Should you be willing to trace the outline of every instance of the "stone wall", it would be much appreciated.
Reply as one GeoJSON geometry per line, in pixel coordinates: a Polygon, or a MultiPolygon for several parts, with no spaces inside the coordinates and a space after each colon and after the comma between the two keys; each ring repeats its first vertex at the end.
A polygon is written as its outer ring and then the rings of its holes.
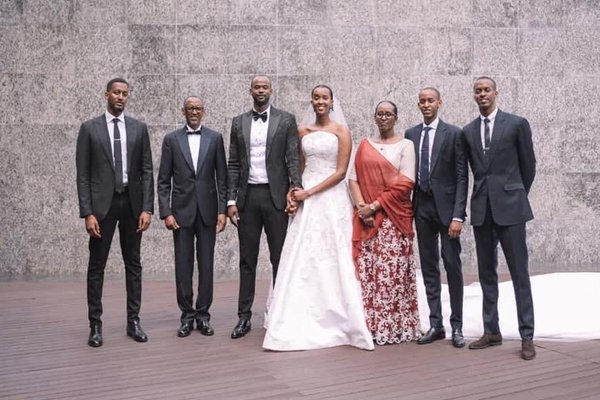
{"type": "MultiPolygon", "coordinates": [[[[417,90],[426,85],[439,87],[444,103],[442,118],[461,127],[478,114],[470,91],[474,77],[484,74],[497,78],[500,108],[527,117],[532,124],[539,171],[531,193],[536,220],[528,224],[531,271],[594,270],[600,245],[595,232],[599,224],[600,146],[593,133],[600,123],[600,4],[595,0],[232,0],[4,0],[0,2],[0,218],[0,275],[4,278],[76,277],[86,273],[87,239],[82,220],[78,218],[74,155],[78,124],[105,111],[104,86],[111,77],[122,76],[132,83],[128,114],[149,123],[156,171],[163,135],[181,124],[181,102],[192,93],[204,98],[207,110],[204,124],[223,132],[228,146],[231,117],[248,109],[252,101],[247,91],[252,74],[268,73],[274,80],[274,104],[301,116],[308,105],[310,88],[319,83],[329,83],[344,106],[355,140],[375,133],[372,112],[379,99],[391,99],[399,105],[399,131],[420,122],[416,101],[417,90]]],[[[157,217],[142,243],[145,277],[171,277],[173,269],[172,239],[157,217]]],[[[231,226],[217,239],[217,278],[237,277],[237,236],[231,226]]],[[[463,237],[465,272],[476,271],[472,230],[468,227],[463,237]]],[[[107,271],[119,275],[123,270],[116,236],[107,271]]],[[[262,251],[261,271],[267,271],[267,245],[262,251]]]]}

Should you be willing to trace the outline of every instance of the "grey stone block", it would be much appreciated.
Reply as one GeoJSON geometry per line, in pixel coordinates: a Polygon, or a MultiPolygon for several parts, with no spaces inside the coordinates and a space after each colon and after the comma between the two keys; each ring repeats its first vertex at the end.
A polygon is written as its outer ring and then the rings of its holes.
{"type": "Polygon", "coordinates": [[[273,25],[278,23],[277,17],[278,15],[278,0],[229,0],[229,7],[228,12],[231,25],[273,25]]]}
{"type": "Polygon", "coordinates": [[[563,80],[562,78],[553,76],[531,76],[518,80],[518,107],[515,107],[515,112],[526,117],[532,122],[562,124],[565,122],[565,110],[569,107],[565,103],[563,80]],[[552,90],[544,90],[541,88],[552,88],[552,90]]]}
{"type": "Polygon", "coordinates": [[[121,0],[105,0],[101,1],[93,0],[78,0],[74,2],[75,8],[74,20],[77,25],[84,28],[88,28],[94,26],[103,26],[107,27],[126,24],[128,21],[128,2],[121,0]]]}
{"type": "Polygon", "coordinates": [[[482,28],[473,30],[473,66],[471,72],[477,75],[500,75],[513,76],[518,74],[517,29],[494,29],[482,28]]]}
{"type": "Polygon", "coordinates": [[[130,73],[137,74],[150,74],[173,73],[175,69],[175,26],[161,25],[129,25],[129,39],[131,47],[131,68],[130,73]]]}
{"type": "Polygon", "coordinates": [[[422,56],[419,70],[422,75],[469,75],[473,62],[472,33],[470,29],[434,29],[425,31],[424,36],[424,47],[428,51],[424,51],[422,56]]]}
{"type": "Polygon", "coordinates": [[[490,28],[514,27],[518,24],[519,4],[519,0],[508,0],[500,2],[493,0],[480,0],[476,1],[473,1],[473,24],[475,27],[490,28]]]}
{"type": "Polygon", "coordinates": [[[565,45],[565,50],[566,68],[570,75],[600,75],[600,26],[594,28],[580,27],[570,29],[565,45]]]}
{"type": "Polygon", "coordinates": [[[564,24],[562,20],[564,13],[564,9],[565,5],[563,0],[529,0],[520,2],[518,25],[523,28],[560,27],[564,24]]]}
{"type": "Polygon", "coordinates": [[[566,59],[565,56],[566,51],[564,46],[569,44],[566,40],[566,31],[563,29],[528,29],[526,30],[520,30],[518,36],[519,68],[522,76],[562,76],[564,72],[566,59]]]}
{"type": "MultiPolygon", "coordinates": [[[[577,28],[584,26],[587,27],[597,28],[600,24],[600,8],[596,0],[564,0],[563,8],[565,13],[562,19],[565,25],[577,28]]],[[[554,17],[559,18],[559,15],[554,17]]]]}
{"type": "Polygon", "coordinates": [[[106,81],[110,80],[112,76],[126,76],[132,67],[132,53],[131,44],[129,40],[129,26],[122,24],[111,26],[93,25],[77,28],[77,45],[74,49],[75,57],[71,57],[74,61],[76,66],[75,70],[78,77],[87,76],[97,79],[101,76],[107,77],[106,81]]]}
{"type": "Polygon", "coordinates": [[[284,25],[307,25],[328,26],[328,4],[329,2],[317,0],[278,0],[278,23],[284,25]]]}
{"type": "MultiPolygon", "coordinates": [[[[330,29],[329,27],[322,25],[308,27],[302,26],[291,26],[280,29],[279,38],[278,73],[284,75],[324,75],[329,73],[330,62],[331,56],[324,57],[328,50],[330,29]]],[[[336,59],[337,63],[342,60],[336,59]]]]}
{"type": "Polygon", "coordinates": [[[57,25],[35,24],[22,29],[22,37],[16,37],[12,40],[18,40],[21,46],[19,53],[18,64],[19,72],[28,73],[55,74],[60,73],[73,75],[75,72],[75,59],[72,55],[76,49],[75,32],[72,25],[57,25]]]}
{"type": "Polygon", "coordinates": [[[168,25],[176,23],[175,16],[177,0],[154,0],[150,1],[144,0],[127,0],[127,11],[128,21],[130,24],[147,25],[168,25]]]}
{"type": "Polygon", "coordinates": [[[130,97],[127,108],[127,112],[132,116],[137,118],[149,124],[175,124],[179,121],[180,107],[174,101],[176,93],[176,85],[175,76],[171,75],[131,75],[128,80],[130,84],[130,97]]]}
{"type": "Polygon", "coordinates": [[[377,31],[374,53],[377,61],[376,68],[377,74],[394,75],[404,78],[410,76],[419,74],[419,67],[423,54],[425,41],[419,30],[412,28],[380,27],[377,31]]]}

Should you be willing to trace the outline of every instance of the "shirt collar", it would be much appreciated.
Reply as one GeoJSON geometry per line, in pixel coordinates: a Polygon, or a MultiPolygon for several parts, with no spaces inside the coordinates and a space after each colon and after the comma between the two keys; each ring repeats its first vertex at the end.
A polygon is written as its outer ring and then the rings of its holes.
{"type": "Polygon", "coordinates": [[[120,122],[124,123],[124,115],[123,111],[119,116],[114,117],[116,116],[112,115],[108,110],[106,112],[105,110],[105,115],[106,121],[112,123],[112,122],[116,117],[120,122]]]}
{"type": "MultiPolygon", "coordinates": [[[[265,113],[266,111],[267,115],[267,119],[270,115],[270,112],[271,106],[270,103],[266,110],[259,114],[265,113]]],[[[258,114],[258,112],[253,106],[253,111],[257,112],[258,114]]]]}
{"type": "Polygon", "coordinates": [[[485,117],[482,115],[480,115],[480,118],[482,122],[485,118],[486,118],[490,120],[492,122],[494,121],[498,111],[498,110],[497,106],[494,111],[486,117],[485,117]]]}
{"type": "Polygon", "coordinates": [[[200,132],[200,131],[202,127],[202,125],[201,125],[196,129],[195,130],[193,129],[186,123],[185,128],[186,128],[186,132],[200,132]]]}
{"type": "Polygon", "coordinates": [[[433,122],[428,125],[424,122],[423,123],[423,128],[428,127],[432,128],[433,130],[437,130],[437,129],[439,122],[439,117],[436,117],[433,122]]]}

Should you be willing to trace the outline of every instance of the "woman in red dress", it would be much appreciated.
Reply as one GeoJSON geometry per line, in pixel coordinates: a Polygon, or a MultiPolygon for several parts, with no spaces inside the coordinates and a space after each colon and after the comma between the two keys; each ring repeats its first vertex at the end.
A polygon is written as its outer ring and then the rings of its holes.
{"type": "Polygon", "coordinates": [[[415,178],[415,154],[412,142],[395,133],[394,128],[397,118],[397,107],[391,101],[382,101],[377,105],[374,118],[379,130],[379,137],[362,141],[358,146],[353,167],[349,177],[349,184],[355,207],[353,222],[353,255],[357,273],[360,278],[367,321],[375,342],[380,345],[416,340],[420,335],[420,327],[417,297],[417,285],[413,249],[412,210],[411,195],[415,178]]]}

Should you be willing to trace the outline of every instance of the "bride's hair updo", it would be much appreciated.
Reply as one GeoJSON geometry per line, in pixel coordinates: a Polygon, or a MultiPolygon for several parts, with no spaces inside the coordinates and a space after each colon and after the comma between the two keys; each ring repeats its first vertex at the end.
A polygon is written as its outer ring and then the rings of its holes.
{"type": "Polygon", "coordinates": [[[323,84],[319,84],[312,89],[311,94],[311,98],[314,93],[315,90],[319,88],[324,88],[328,90],[330,94],[330,96],[333,100],[333,93],[332,89],[328,86],[323,84]]]}

